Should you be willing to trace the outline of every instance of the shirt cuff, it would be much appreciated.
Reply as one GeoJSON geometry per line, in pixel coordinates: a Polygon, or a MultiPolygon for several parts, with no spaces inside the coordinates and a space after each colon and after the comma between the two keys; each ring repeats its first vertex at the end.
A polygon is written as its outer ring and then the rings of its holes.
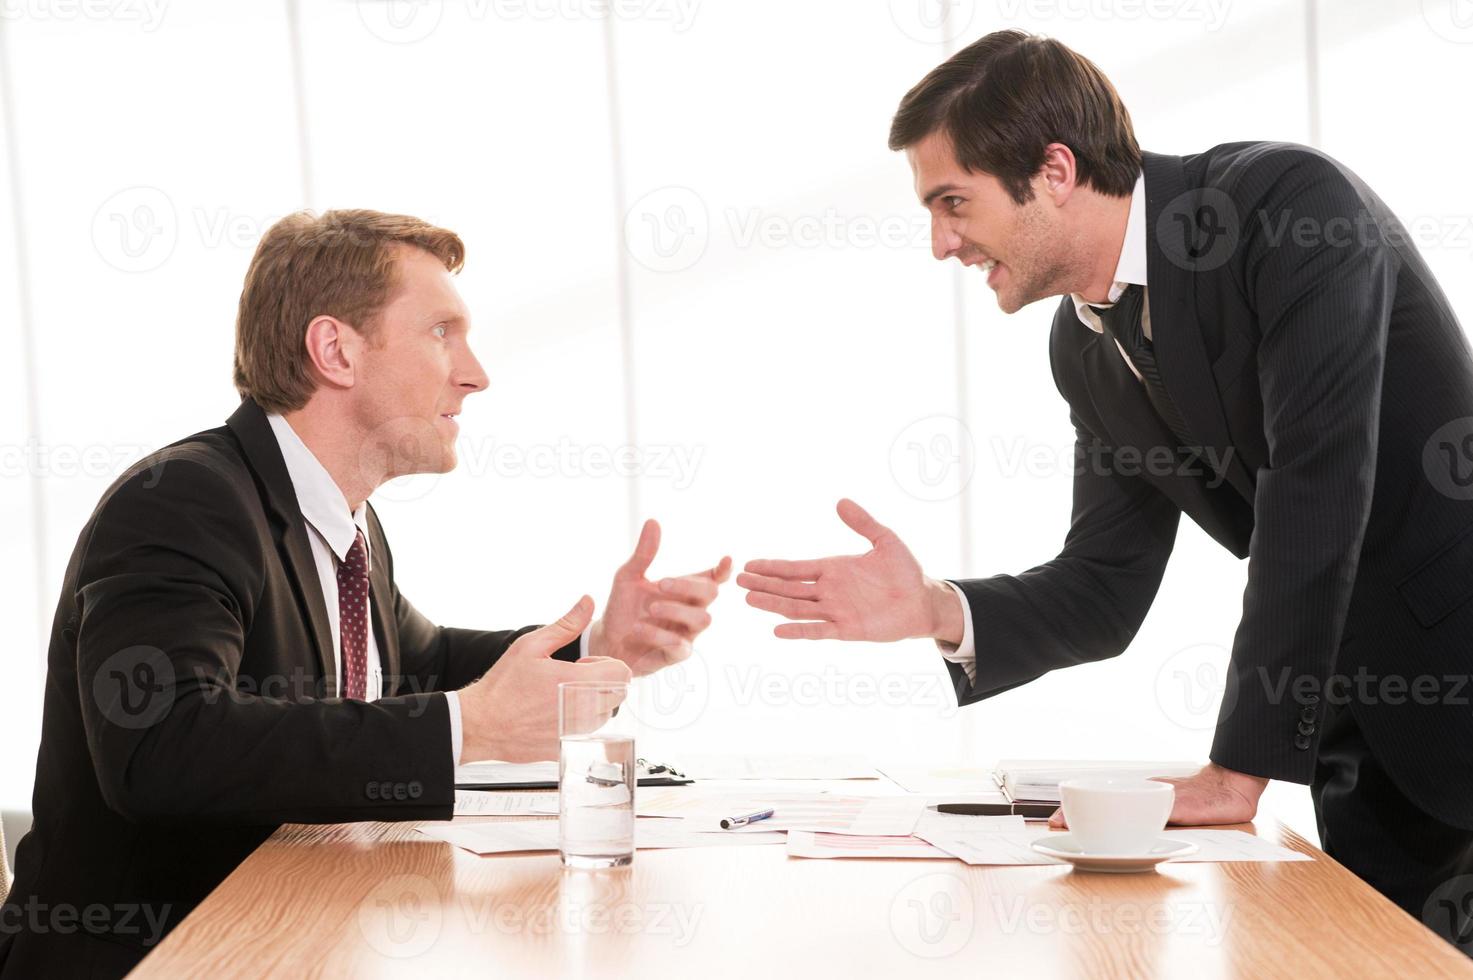
{"type": "Polygon", "coordinates": [[[445,692],[449,717],[453,765],[458,767],[461,763],[461,758],[463,747],[463,738],[461,714],[457,691],[445,692]]]}
{"type": "Polygon", "coordinates": [[[961,644],[955,645],[938,640],[937,645],[944,659],[961,666],[970,684],[975,684],[976,668],[976,655],[974,641],[972,615],[968,600],[964,592],[954,583],[947,580],[946,584],[954,591],[961,603],[963,619],[963,634],[961,644]]]}
{"type": "Polygon", "coordinates": [[[580,636],[579,643],[579,660],[589,657],[589,638],[591,630],[584,630],[580,636]]]}

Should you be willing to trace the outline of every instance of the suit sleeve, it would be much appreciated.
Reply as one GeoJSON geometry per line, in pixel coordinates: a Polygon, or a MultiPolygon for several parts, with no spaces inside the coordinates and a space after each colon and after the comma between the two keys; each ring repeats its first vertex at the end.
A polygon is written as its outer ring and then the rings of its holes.
{"type": "Polygon", "coordinates": [[[1258,471],[1247,586],[1210,758],[1221,766],[1255,775],[1302,783],[1311,782],[1324,705],[1300,704],[1297,692],[1323,690],[1335,664],[1372,500],[1383,370],[1397,265],[1391,249],[1381,241],[1354,186],[1329,160],[1305,152],[1287,168],[1244,176],[1244,199],[1259,198],[1239,244],[1244,285],[1253,302],[1260,332],[1257,363],[1269,464],[1258,471]]]}
{"type": "Polygon", "coordinates": [[[443,695],[417,694],[372,702],[325,700],[288,690],[286,697],[259,696],[236,688],[246,639],[262,591],[270,538],[246,516],[251,512],[227,478],[199,460],[170,459],[154,486],[143,472],[124,480],[101,504],[78,560],[77,680],[82,724],[100,791],[110,807],[133,821],[211,821],[241,824],[313,823],[370,820],[449,819],[453,801],[448,712],[443,695]]]}
{"type": "Polygon", "coordinates": [[[1054,560],[1019,574],[956,581],[972,610],[976,678],[970,684],[961,664],[947,663],[961,704],[971,703],[1024,684],[1054,669],[1117,656],[1129,645],[1153,602],[1174,544],[1180,510],[1139,476],[1121,474],[1113,463],[1113,451],[1071,414],[1076,433],[1072,520],[1062,550],[1054,560]]]}

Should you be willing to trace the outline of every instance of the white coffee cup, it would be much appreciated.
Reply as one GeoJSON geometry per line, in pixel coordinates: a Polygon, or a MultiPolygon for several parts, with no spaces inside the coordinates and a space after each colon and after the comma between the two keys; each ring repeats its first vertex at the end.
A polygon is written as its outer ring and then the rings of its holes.
{"type": "Polygon", "coordinates": [[[1100,776],[1071,779],[1060,782],[1062,806],[1069,830],[1085,853],[1104,855],[1135,855],[1147,852],[1169,818],[1174,800],[1174,787],[1168,783],[1147,779],[1100,776]]]}

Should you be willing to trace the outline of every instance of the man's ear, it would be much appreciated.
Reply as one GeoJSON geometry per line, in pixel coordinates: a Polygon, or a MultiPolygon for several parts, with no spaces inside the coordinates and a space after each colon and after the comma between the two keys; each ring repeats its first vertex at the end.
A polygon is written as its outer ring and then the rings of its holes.
{"type": "Polygon", "coordinates": [[[322,315],[312,319],[307,328],[305,340],[306,351],[315,373],[327,384],[341,388],[352,388],[355,378],[355,369],[362,346],[362,336],[348,324],[332,316],[322,315]]]}
{"type": "Polygon", "coordinates": [[[1051,143],[1046,147],[1044,161],[1034,178],[1035,190],[1043,195],[1057,206],[1061,206],[1067,202],[1077,187],[1077,162],[1071,149],[1063,143],[1051,143]]]}

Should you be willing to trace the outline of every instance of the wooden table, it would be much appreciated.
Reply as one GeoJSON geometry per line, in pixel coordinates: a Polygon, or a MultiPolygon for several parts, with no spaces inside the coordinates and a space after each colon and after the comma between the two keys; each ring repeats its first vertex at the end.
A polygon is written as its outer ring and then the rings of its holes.
{"type": "Polygon", "coordinates": [[[138,978],[235,976],[640,978],[917,977],[1192,977],[1473,977],[1472,962],[1284,825],[1266,819],[1239,826],[1316,857],[1312,863],[1165,864],[1154,875],[1079,874],[1064,866],[970,867],[952,860],[791,860],[779,845],[640,850],[631,869],[597,872],[563,871],[556,853],[480,857],[415,833],[412,823],[283,827],[221,884],[131,975],[138,978]]]}

